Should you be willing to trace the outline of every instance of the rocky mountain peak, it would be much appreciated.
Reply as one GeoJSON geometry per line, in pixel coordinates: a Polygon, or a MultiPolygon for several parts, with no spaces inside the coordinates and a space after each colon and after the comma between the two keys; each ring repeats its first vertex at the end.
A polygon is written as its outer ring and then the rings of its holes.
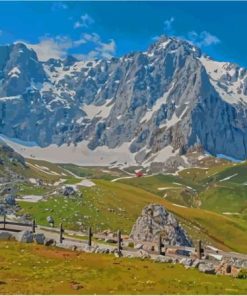
{"type": "Polygon", "coordinates": [[[2,79],[0,83],[0,96],[4,97],[4,96],[8,97],[10,96],[23,95],[28,87],[30,87],[32,83],[41,83],[45,81],[46,77],[44,70],[41,63],[39,62],[36,54],[34,50],[28,49],[26,45],[22,43],[16,43],[5,48],[6,54],[0,57],[1,62],[0,63],[4,64],[2,71],[2,79]]]}
{"type": "Polygon", "coordinates": [[[191,55],[194,57],[200,57],[201,55],[201,51],[198,47],[187,41],[183,39],[172,37],[165,36],[161,36],[149,47],[148,51],[149,55],[152,54],[157,54],[166,52],[170,54],[174,54],[177,52],[181,54],[187,55],[191,55]]]}

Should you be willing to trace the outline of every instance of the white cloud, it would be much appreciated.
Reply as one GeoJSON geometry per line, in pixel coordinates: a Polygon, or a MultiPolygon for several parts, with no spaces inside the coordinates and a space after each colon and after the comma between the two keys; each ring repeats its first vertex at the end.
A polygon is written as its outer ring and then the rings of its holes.
{"type": "Polygon", "coordinates": [[[92,24],[94,23],[94,19],[89,15],[87,14],[85,14],[81,16],[79,21],[76,21],[74,25],[74,29],[83,28],[87,28],[92,24]]]}
{"type": "Polygon", "coordinates": [[[107,42],[103,42],[98,34],[94,33],[88,34],[90,33],[85,33],[80,41],[81,43],[84,39],[85,43],[91,43],[93,48],[93,49],[86,54],[82,55],[85,56],[83,57],[88,59],[93,58],[110,58],[115,54],[116,50],[116,44],[114,40],[112,39],[111,39],[107,42]]]}
{"type": "Polygon", "coordinates": [[[196,31],[192,31],[188,33],[188,35],[187,39],[191,42],[199,47],[205,47],[217,44],[221,42],[219,38],[217,36],[213,35],[207,31],[203,31],[199,33],[195,32],[196,31]]]}
{"type": "Polygon", "coordinates": [[[112,57],[115,53],[116,49],[116,44],[114,40],[112,39],[107,43],[100,42],[99,46],[96,49],[103,58],[108,58],[112,57]]]}
{"type": "Polygon", "coordinates": [[[173,35],[174,33],[173,26],[173,22],[174,24],[175,19],[176,18],[172,17],[171,18],[164,21],[164,29],[163,27],[165,34],[169,35],[173,35]]]}
{"type": "Polygon", "coordinates": [[[57,36],[56,38],[44,37],[41,38],[39,43],[35,44],[30,44],[26,43],[26,45],[30,48],[31,48],[36,52],[39,59],[39,60],[44,61],[49,60],[47,59],[53,58],[57,59],[64,58],[67,54],[67,50],[73,46],[73,42],[67,37],[65,37],[57,36]]]}
{"type": "Polygon", "coordinates": [[[54,4],[53,2],[51,9],[54,11],[60,10],[64,10],[68,9],[68,7],[66,3],[62,2],[55,2],[54,4]]]}
{"type": "MultiPolygon", "coordinates": [[[[101,38],[98,34],[94,33],[88,34],[90,33],[84,33],[81,38],[77,40],[73,40],[67,36],[57,36],[53,38],[47,36],[40,38],[39,42],[35,44],[31,44],[26,42],[24,42],[28,47],[33,49],[37,54],[40,61],[46,61],[51,58],[62,59],[66,57],[70,49],[74,49],[80,46],[88,44],[92,49],[85,53],[74,55],[78,58],[82,59],[103,58],[111,58],[115,53],[116,49],[116,45],[115,40],[111,39],[105,42],[101,38]]],[[[83,52],[83,46],[82,49],[83,52]]]]}
{"type": "Polygon", "coordinates": [[[179,38],[184,39],[199,47],[205,47],[213,45],[215,45],[221,42],[219,38],[216,36],[205,30],[199,33],[195,31],[191,31],[186,34],[182,36],[177,35],[173,27],[173,26],[175,19],[176,18],[172,17],[171,18],[164,21],[164,33],[167,35],[175,35],[179,38]]]}

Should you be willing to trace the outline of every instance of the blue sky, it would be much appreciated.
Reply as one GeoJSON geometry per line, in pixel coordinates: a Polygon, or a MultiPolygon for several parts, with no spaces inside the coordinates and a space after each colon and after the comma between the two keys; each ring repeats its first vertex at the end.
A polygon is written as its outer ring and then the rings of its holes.
{"type": "Polygon", "coordinates": [[[67,53],[76,55],[80,59],[99,57],[119,56],[132,51],[145,50],[153,42],[154,38],[163,34],[175,36],[189,40],[199,46],[206,53],[216,59],[235,62],[247,68],[247,27],[246,23],[247,7],[247,2],[157,2],[148,2],[0,2],[0,43],[5,44],[22,40],[38,51],[40,59],[44,60],[50,57],[65,57],[67,53]]]}

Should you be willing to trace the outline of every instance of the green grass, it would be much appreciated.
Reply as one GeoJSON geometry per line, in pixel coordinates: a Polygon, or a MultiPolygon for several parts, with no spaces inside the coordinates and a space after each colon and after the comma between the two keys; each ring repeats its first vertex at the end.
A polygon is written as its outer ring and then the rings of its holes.
{"type": "Polygon", "coordinates": [[[209,163],[204,164],[209,168],[193,168],[182,170],[177,176],[165,175],[157,175],[145,178],[137,178],[121,180],[119,182],[136,186],[160,196],[171,202],[189,207],[198,207],[219,213],[229,212],[230,213],[238,213],[242,218],[247,220],[247,185],[247,163],[235,164],[215,159],[209,158],[209,163]],[[158,190],[158,188],[162,188],[163,186],[165,190],[158,190]]]}
{"type": "Polygon", "coordinates": [[[25,183],[21,183],[17,185],[17,194],[22,195],[20,196],[29,195],[42,195],[46,194],[49,190],[46,187],[42,186],[34,186],[30,184],[25,183]]]}
{"type": "Polygon", "coordinates": [[[155,175],[146,177],[129,179],[123,179],[118,182],[138,187],[155,194],[161,197],[165,197],[169,201],[180,204],[180,205],[191,206],[196,204],[196,192],[200,190],[200,186],[198,184],[194,183],[189,180],[185,180],[179,176],[167,175],[157,174],[159,175],[155,175]],[[161,190],[162,187],[165,190],[161,190]]]}
{"type": "Polygon", "coordinates": [[[116,169],[110,169],[102,167],[84,167],[71,164],[61,164],[61,167],[67,170],[80,177],[84,177],[88,178],[99,179],[111,180],[118,177],[124,176],[126,175],[123,171],[116,169]]]}
{"type": "Polygon", "coordinates": [[[201,193],[200,198],[202,202],[201,207],[209,210],[214,211],[221,213],[228,212],[233,213],[237,213],[242,214],[247,208],[247,193],[246,188],[242,186],[226,185],[225,186],[221,183],[208,189],[201,193]]]}
{"type": "Polygon", "coordinates": [[[158,263],[146,260],[121,258],[116,258],[110,255],[91,254],[74,252],[53,248],[28,244],[21,244],[9,241],[0,241],[0,293],[3,294],[245,294],[247,290],[247,281],[223,276],[207,275],[193,269],[186,270],[183,266],[177,265],[158,263]]]}
{"type": "Polygon", "coordinates": [[[97,186],[81,189],[83,196],[82,198],[71,199],[60,197],[52,197],[47,201],[41,201],[34,203],[20,202],[21,207],[23,208],[22,213],[28,213],[34,216],[38,223],[47,225],[46,218],[49,215],[54,216],[56,224],[60,223],[62,218],[66,228],[77,229],[80,227],[75,223],[79,220],[86,229],[89,225],[96,231],[108,229],[115,230],[120,229],[125,233],[129,234],[134,223],[142,211],[143,207],[151,203],[156,203],[164,205],[168,210],[172,212],[179,218],[183,225],[194,238],[201,238],[208,243],[212,243],[216,246],[226,250],[232,250],[247,253],[247,224],[242,220],[222,215],[209,211],[198,208],[181,208],[158,196],[133,186],[115,182],[114,183],[104,180],[94,180],[97,186]]]}

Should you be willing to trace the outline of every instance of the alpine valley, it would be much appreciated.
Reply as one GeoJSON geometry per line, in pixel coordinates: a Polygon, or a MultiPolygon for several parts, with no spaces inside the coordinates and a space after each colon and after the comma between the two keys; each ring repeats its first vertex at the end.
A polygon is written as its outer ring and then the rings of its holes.
{"type": "Polygon", "coordinates": [[[244,160],[247,156],[247,70],[231,63],[214,61],[189,42],[174,38],[162,37],[144,52],[133,52],[122,57],[88,61],[79,61],[70,55],[64,60],[51,59],[45,62],[39,61],[36,52],[24,44],[20,43],[0,47],[0,128],[1,138],[24,157],[42,159],[58,163],[71,163],[80,165],[95,166],[143,167],[155,171],[165,171],[172,172],[196,165],[205,154],[239,160],[244,160]]]}
{"type": "Polygon", "coordinates": [[[174,38],[162,37],[144,52],[134,52],[119,58],[85,61],[80,61],[70,55],[64,60],[49,59],[45,62],[39,60],[36,52],[23,42],[0,47],[0,294],[158,294],[246,294],[247,288],[247,173],[247,70],[234,64],[214,61],[189,42],[174,38]]]}

